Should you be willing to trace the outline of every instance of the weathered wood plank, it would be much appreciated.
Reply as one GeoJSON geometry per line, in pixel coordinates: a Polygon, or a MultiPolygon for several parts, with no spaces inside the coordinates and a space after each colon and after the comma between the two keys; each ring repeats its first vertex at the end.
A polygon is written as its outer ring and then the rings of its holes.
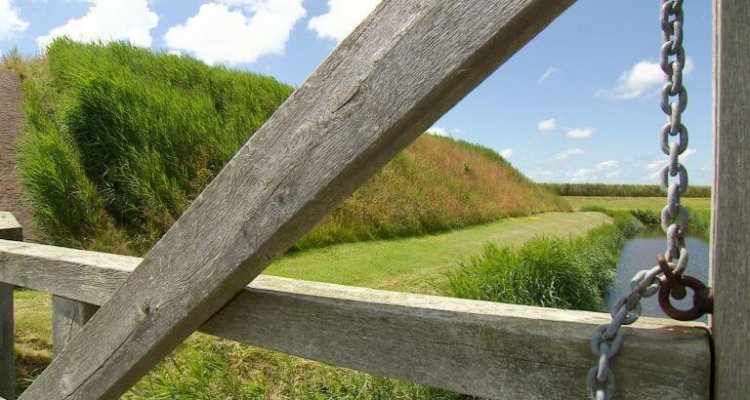
{"type": "Polygon", "coordinates": [[[715,355],[715,374],[714,399],[733,399],[746,398],[750,392],[750,299],[750,211],[750,180],[747,175],[750,168],[750,41],[748,37],[747,22],[750,18],[750,4],[745,0],[714,0],[714,126],[715,130],[711,266],[713,270],[713,285],[715,289],[715,310],[712,320],[715,355]]]}
{"type": "MultiPolygon", "coordinates": [[[[16,384],[15,381],[14,342],[14,287],[11,285],[0,283],[0,397],[10,400],[15,399],[16,384]]],[[[0,212],[0,239],[4,240],[19,241],[23,240],[22,227],[10,212],[0,212]]]]}
{"type": "Polygon", "coordinates": [[[13,311],[14,313],[13,293],[14,287],[11,285],[0,283],[0,397],[10,400],[15,399],[15,374],[14,351],[14,322],[13,311]]]}
{"type": "Polygon", "coordinates": [[[270,263],[486,77],[570,5],[574,0],[386,0],[344,41],[235,156],[145,258],[135,272],[20,398],[25,399],[110,399],[119,396],[238,293],[270,263]]]}
{"type": "MultiPolygon", "coordinates": [[[[592,331],[610,318],[605,314],[557,310],[363,289],[260,275],[248,288],[199,329],[203,332],[336,365],[484,397],[520,399],[582,399],[585,395],[583,380],[593,361],[587,345],[592,331]]],[[[708,399],[710,355],[707,331],[699,324],[644,318],[628,330],[626,348],[617,356],[614,366],[622,399],[708,399]],[[662,378],[666,375],[690,377],[675,385],[673,380],[662,378]]],[[[139,263],[139,259],[31,244],[0,241],[0,280],[95,304],[103,304],[139,263]]]]}
{"type": "Polygon", "coordinates": [[[11,213],[7,212],[0,211],[0,239],[22,241],[23,237],[22,227],[11,213]]]}
{"type": "Polygon", "coordinates": [[[59,354],[76,335],[81,331],[83,327],[94,314],[97,311],[98,307],[94,305],[58,296],[52,296],[52,320],[53,350],[55,355],[59,354]]]}

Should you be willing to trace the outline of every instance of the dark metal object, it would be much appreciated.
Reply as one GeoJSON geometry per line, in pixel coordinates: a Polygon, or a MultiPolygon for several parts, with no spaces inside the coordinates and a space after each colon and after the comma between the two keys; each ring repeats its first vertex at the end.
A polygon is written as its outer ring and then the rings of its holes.
{"type": "Polygon", "coordinates": [[[713,312],[713,294],[712,290],[704,285],[699,279],[679,273],[675,274],[671,266],[663,255],[658,255],[657,260],[658,264],[663,274],[661,286],[659,292],[659,303],[663,311],[671,318],[682,321],[688,321],[697,319],[705,314],[709,314],[713,312]],[[687,294],[686,288],[690,288],[693,292],[693,305],[690,309],[684,310],[678,309],[671,304],[670,298],[674,298],[678,300],[685,298],[687,294]]]}
{"type": "Polygon", "coordinates": [[[684,239],[687,233],[689,217],[687,209],[681,204],[680,198],[688,189],[688,171],[679,158],[688,148],[688,129],[682,122],[682,114],[686,109],[688,101],[687,91],[683,84],[683,73],[687,60],[683,44],[684,38],[683,29],[684,19],[683,0],[661,0],[662,5],[660,14],[663,42],[660,52],[660,65],[665,75],[665,83],[662,88],[660,107],[667,117],[667,121],[661,130],[660,146],[664,154],[669,157],[669,162],[661,171],[661,187],[667,194],[667,204],[661,212],[661,226],[667,238],[667,248],[664,255],[659,256],[659,265],[637,273],[631,281],[631,293],[618,299],[611,309],[612,323],[601,326],[591,341],[592,351],[599,359],[599,363],[589,370],[587,385],[590,398],[598,400],[611,400],[614,395],[614,378],[608,362],[617,354],[622,342],[620,326],[634,323],[641,315],[640,299],[652,296],[658,292],[660,305],[666,314],[678,320],[693,320],[712,310],[712,297],[710,291],[697,279],[683,275],[688,263],[688,250],[684,245],[684,239]],[[670,298],[681,299],[687,295],[686,287],[693,290],[693,307],[688,310],[679,310],[671,305],[670,298]],[[674,262],[674,270],[669,262],[674,262]]]}

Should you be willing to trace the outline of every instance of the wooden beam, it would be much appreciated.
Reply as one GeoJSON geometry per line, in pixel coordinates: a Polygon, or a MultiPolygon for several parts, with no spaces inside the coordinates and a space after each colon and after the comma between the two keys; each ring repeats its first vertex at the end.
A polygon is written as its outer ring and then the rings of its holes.
{"type": "Polygon", "coordinates": [[[23,234],[22,227],[11,213],[7,212],[0,211],[0,239],[22,241],[23,239],[23,234]]]}
{"type": "Polygon", "coordinates": [[[745,0],[714,0],[714,127],[715,131],[714,158],[712,253],[711,260],[715,293],[715,309],[712,321],[715,355],[715,374],[714,399],[733,399],[746,398],[750,390],[750,344],[748,337],[750,325],[750,180],[747,175],[750,170],[750,41],[748,37],[747,22],[750,18],[750,4],[745,0]]]}
{"type": "MultiPolygon", "coordinates": [[[[15,399],[16,383],[14,351],[14,286],[4,283],[0,283],[0,397],[10,400],[15,399]]],[[[10,212],[0,212],[0,239],[15,241],[23,241],[22,227],[10,212]]]]}
{"type": "Polygon", "coordinates": [[[14,287],[11,285],[0,283],[0,397],[10,400],[14,399],[16,386],[15,381],[14,342],[14,322],[13,311],[14,313],[13,301],[14,287]]]}
{"type": "Polygon", "coordinates": [[[83,328],[83,327],[94,314],[97,311],[98,307],[94,305],[53,295],[52,300],[52,320],[53,350],[55,355],[60,354],[67,345],[83,328]]]}
{"type": "MultiPolygon", "coordinates": [[[[295,280],[261,275],[238,296],[199,329],[203,332],[340,366],[483,397],[519,399],[580,399],[585,398],[584,379],[593,362],[588,343],[592,331],[610,319],[606,314],[549,309],[390,292],[295,280]]],[[[708,399],[710,377],[710,355],[707,331],[703,325],[642,317],[639,323],[627,329],[625,349],[615,358],[614,367],[622,399],[708,399]],[[663,376],[689,376],[678,384],[663,376]]],[[[24,244],[0,241],[0,280],[95,304],[103,304],[139,263],[139,259],[32,244],[24,244]]]]}
{"type": "Polygon", "coordinates": [[[351,34],[257,132],[155,246],[132,275],[20,398],[25,399],[110,399],[120,396],[167,354],[234,297],[269,264],[485,78],[569,6],[574,0],[386,0],[351,34]]]}

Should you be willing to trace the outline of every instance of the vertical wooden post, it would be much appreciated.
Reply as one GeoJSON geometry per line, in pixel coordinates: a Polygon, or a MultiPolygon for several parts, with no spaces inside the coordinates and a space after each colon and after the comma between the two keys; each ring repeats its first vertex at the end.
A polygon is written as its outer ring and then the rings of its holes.
{"type": "Polygon", "coordinates": [[[85,324],[91,318],[98,308],[97,306],[57,296],[52,296],[53,318],[53,350],[55,355],[59,354],[65,347],[81,330],[85,324]]]}
{"type": "Polygon", "coordinates": [[[13,312],[13,286],[8,284],[0,283],[0,397],[10,400],[15,398],[15,375],[14,352],[14,335],[13,312]]]}
{"type": "MultiPolygon", "coordinates": [[[[15,374],[14,351],[14,331],[13,308],[13,294],[14,286],[0,282],[0,397],[10,400],[15,399],[15,374]]],[[[6,212],[0,212],[0,239],[22,241],[23,237],[22,232],[22,228],[11,214],[6,212]]]]}
{"type": "Polygon", "coordinates": [[[714,164],[712,247],[711,261],[715,294],[715,307],[712,323],[715,353],[714,376],[714,399],[744,399],[750,391],[750,341],[747,336],[750,331],[750,177],[748,173],[750,169],[750,43],[747,23],[750,19],[750,4],[745,0],[714,0],[714,127],[715,131],[714,164]]]}

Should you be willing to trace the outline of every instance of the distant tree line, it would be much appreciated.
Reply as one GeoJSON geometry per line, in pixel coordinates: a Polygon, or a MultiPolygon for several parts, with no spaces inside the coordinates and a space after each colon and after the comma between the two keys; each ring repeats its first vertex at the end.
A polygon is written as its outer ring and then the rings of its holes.
{"type": "MultiPolygon", "coordinates": [[[[594,183],[542,183],[541,185],[547,189],[561,196],[585,196],[618,197],[657,197],[666,195],[659,185],[610,184],[594,183]]],[[[706,198],[711,197],[711,186],[690,186],[683,197],[702,197],[706,198]]]]}

